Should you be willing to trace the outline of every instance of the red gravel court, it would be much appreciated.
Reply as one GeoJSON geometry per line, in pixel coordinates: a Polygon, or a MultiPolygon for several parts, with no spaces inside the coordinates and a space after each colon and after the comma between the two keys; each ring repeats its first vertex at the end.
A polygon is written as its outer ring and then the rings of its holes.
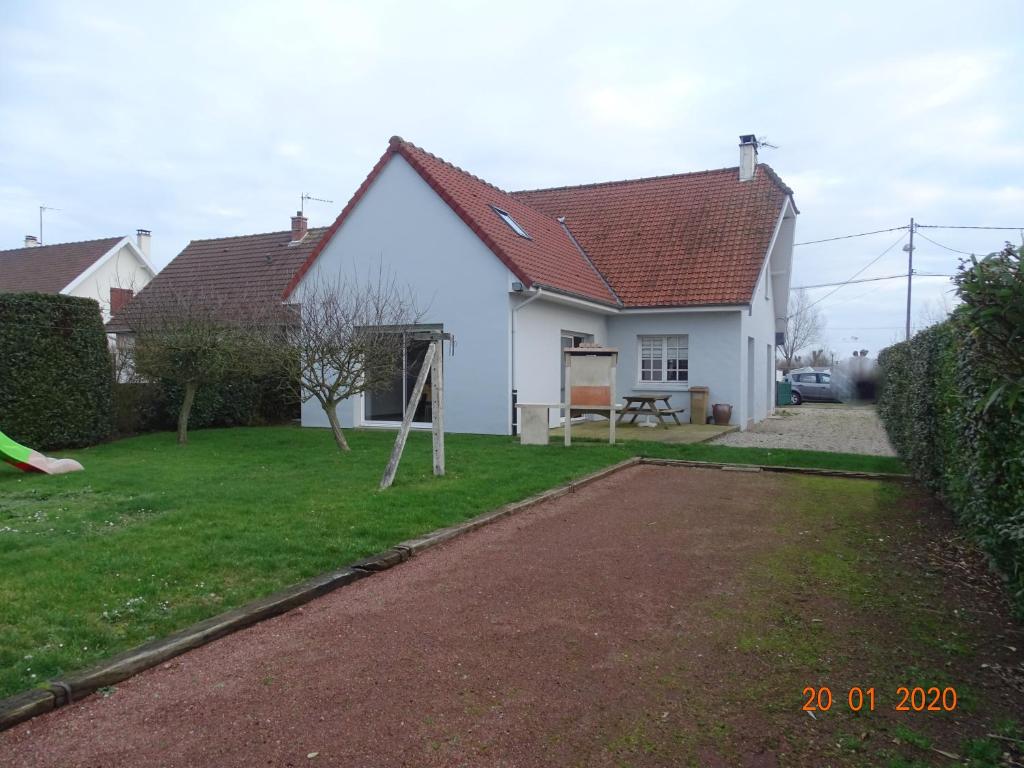
{"type": "MultiPolygon", "coordinates": [[[[530,766],[615,764],[610,745],[643,713],[665,708],[663,719],[684,716],[644,680],[667,658],[689,655],[699,668],[708,600],[737,593],[746,561],[773,540],[772,503],[792,480],[785,476],[639,465],[439,546],[397,567],[333,593],[292,612],[210,644],[117,685],[111,696],[95,696],[0,734],[0,766],[321,766],[464,765],[530,766]]],[[[748,757],[751,765],[773,765],[771,753],[748,757]]]]}

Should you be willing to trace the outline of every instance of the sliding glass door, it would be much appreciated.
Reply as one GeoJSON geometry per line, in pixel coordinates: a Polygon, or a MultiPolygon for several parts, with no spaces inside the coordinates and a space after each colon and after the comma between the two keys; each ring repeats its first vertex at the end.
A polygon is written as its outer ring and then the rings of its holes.
{"type": "MultiPolygon", "coordinates": [[[[380,391],[367,393],[363,396],[364,410],[364,421],[380,423],[399,423],[403,420],[405,409],[411,398],[416,381],[420,373],[429,342],[407,339],[403,347],[401,366],[389,383],[388,387],[380,391]]],[[[429,424],[431,420],[431,371],[427,378],[422,395],[415,412],[413,423],[429,424]]]]}

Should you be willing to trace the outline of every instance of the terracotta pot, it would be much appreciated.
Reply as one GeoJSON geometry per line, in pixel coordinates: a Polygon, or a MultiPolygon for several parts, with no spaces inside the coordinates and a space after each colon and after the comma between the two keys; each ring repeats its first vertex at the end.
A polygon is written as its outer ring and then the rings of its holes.
{"type": "Polygon", "coordinates": [[[732,404],[715,404],[712,406],[714,425],[724,426],[730,423],[732,411],[732,404]]]}

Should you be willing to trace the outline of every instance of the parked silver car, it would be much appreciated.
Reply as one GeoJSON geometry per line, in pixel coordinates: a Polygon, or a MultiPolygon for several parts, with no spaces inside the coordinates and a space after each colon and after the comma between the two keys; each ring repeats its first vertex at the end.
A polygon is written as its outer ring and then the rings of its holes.
{"type": "Polygon", "coordinates": [[[791,401],[793,405],[800,405],[804,400],[811,401],[841,402],[840,393],[834,382],[830,372],[810,371],[802,372],[792,372],[787,376],[792,388],[791,401]]]}

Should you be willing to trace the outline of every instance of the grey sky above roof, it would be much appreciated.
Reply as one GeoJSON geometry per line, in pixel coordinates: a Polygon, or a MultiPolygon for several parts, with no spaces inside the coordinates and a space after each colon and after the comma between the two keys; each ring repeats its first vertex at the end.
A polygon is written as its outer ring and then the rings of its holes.
{"type": "MultiPolygon", "coordinates": [[[[1016,0],[996,0],[971,8],[957,2],[774,3],[764,7],[729,1],[651,4],[522,2],[512,14],[494,5],[315,2],[295,6],[261,2],[146,4],[9,1],[0,22],[0,248],[14,248],[37,229],[40,203],[62,209],[46,214],[46,242],[79,241],[143,227],[153,230],[153,261],[162,267],[191,240],[285,229],[303,191],[336,203],[306,203],[311,226],[330,224],[375,162],[389,135],[400,134],[508,191],[736,166],[738,135],[753,132],[780,146],[760,153],[793,189],[800,209],[797,241],[899,226],[913,216],[925,223],[1024,225],[1024,121],[1022,44],[1024,6],[1016,0]]],[[[904,282],[890,281],[850,286],[821,302],[830,322],[829,343],[840,353],[864,347],[873,353],[902,333],[904,282]]],[[[814,284],[844,279],[887,247],[896,233],[797,248],[794,284],[814,284]]],[[[965,251],[994,251],[1011,232],[929,230],[936,242],[965,251]]],[[[954,272],[958,255],[921,239],[914,262],[923,272],[954,272]]],[[[914,318],[932,312],[950,286],[941,277],[916,280],[914,318]]],[[[905,254],[897,246],[864,275],[890,275],[905,267],[905,254]]]]}

